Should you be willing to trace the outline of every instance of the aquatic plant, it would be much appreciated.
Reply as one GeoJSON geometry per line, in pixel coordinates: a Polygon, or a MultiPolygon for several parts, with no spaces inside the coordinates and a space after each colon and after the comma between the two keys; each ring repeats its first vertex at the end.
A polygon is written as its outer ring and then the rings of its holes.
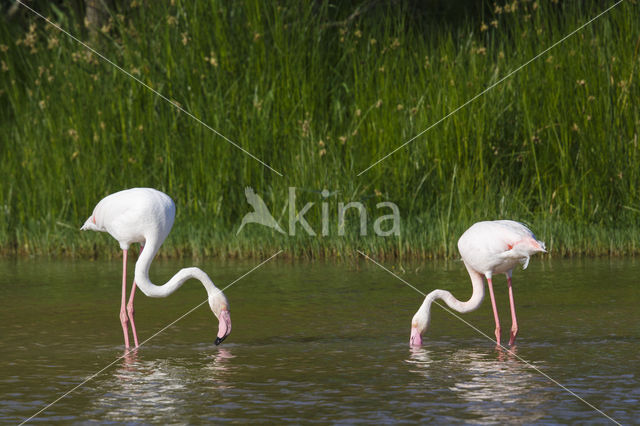
{"type": "MultiPolygon", "coordinates": [[[[353,17],[347,7],[325,2],[186,2],[177,0],[149,6],[140,1],[114,15],[96,36],[90,39],[77,16],[52,8],[43,12],[135,76],[283,174],[272,172],[40,19],[31,17],[26,26],[2,20],[0,27],[0,245],[3,253],[94,255],[100,250],[117,255],[110,241],[77,232],[99,198],[123,188],[142,186],[156,187],[175,198],[179,220],[161,256],[261,256],[281,248],[291,256],[352,256],[356,248],[383,256],[456,257],[455,240],[471,223],[484,219],[512,218],[527,222],[555,255],[636,253],[640,234],[640,163],[638,141],[639,108],[637,3],[625,2],[360,176],[362,171],[602,11],[600,3],[535,1],[500,3],[484,14],[452,20],[415,12],[410,3],[378,4],[353,17]],[[300,188],[300,203],[321,202],[320,190],[340,191],[340,201],[362,201],[372,212],[379,201],[395,201],[403,215],[400,237],[360,236],[356,216],[347,216],[347,235],[290,237],[254,225],[235,236],[242,217],[248,210],[243,187],[251,185],[280,220],[289,185],[300,188]]],[[[306,219],[320,229],[321,214],[316,208],[306,219]]]]}

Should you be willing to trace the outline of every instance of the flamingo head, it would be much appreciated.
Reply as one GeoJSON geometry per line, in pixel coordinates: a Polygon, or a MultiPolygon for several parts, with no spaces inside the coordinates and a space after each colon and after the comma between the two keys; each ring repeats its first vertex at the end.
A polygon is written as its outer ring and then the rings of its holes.
{"type": "Polygon", "coordinates": [[[546,247],[544,242],[537,240],[533,237],[531,238],[525,239],[520,242],[513,247],[526,255],[532,255],[538,253],[547,253],[546,247]]]}
{"type": "Polygon", "coordinates": [[[226,298],[221,292],[216,292],[218,293],[209,298],[209,303],[212,310],[219,322],[219,327],[215,343],[216,346],[220,344],[230,333],[232,328],[228,302],[226,298]]]}
{"type": "Polygon", "coordinates": [[[80,229],[81,230],[88,230],[99,231],[103,230],[97,225],[95,215],[93,215],[87,219],[84,224],[80,229]]]}
{"type": "Polygon", "coordinates": [[[428,316],[427,318],[419,312],[414,315],[412,322],[410,341],[410,346],[422,346],[422,339],[421,335],[427,330],[428,324],[428,316]]]}

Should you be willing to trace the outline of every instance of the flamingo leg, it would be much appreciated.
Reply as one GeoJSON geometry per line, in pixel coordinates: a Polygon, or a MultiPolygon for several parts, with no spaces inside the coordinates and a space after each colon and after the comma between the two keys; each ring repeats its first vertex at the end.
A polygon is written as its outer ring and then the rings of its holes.
{"type": "Polygon", "coordinates": [[[128,328],[127,324],[128,322],[128,318],[126,310],[126,292],[127,276],[126,272],[127,264],[127,250],[123,248],[123,273],[122,294],[120,315],[120,319],[123,331],[125,343],[125,347],[128,349],[130,347],[129,343],[128,328]]]}
{"type": "Polygon", "coordinates": [[[134,299],[136,288],[136,284],[134,280],[131,290],[129,301],[127,305],[127,310],[128,318],[131,324],[132,332],[134,340],[135,345],[136,349],[139,345],[136,328],[134,320],[134,316],[135,312],[134,307],[134,299]]]}
{"type": "Polygon", "coordinates": [[[488,288],[489,286],[490,297],[492,305],[495,323],[496,324],[495,333],[497,345],[500,346],[500,331],[501,331],[499,319],[495,299],[492,284],[492,279],[487,277],[488,288]]]}
{"type": "Polygon", "coordinates": [[[510,339],[509,344],[511,346],[514,344],[518,330],[517,320],[516,316],[512,285],[512,281],[510,276],[507,277],[508,285],[509,295],[512,323],[510,339]]]}
{"type": "MultiPolygon", "coordinates": [[[[136,349],[139,345],[135,323],[134,318],[135,314],[134,305],[134,299],[136,288],[135,278],[132,285],[129,301],[128,300],[127,309],[128,318],[131,324],[132,332],[134,340],[135,345],[136,349]]],[[[142,252],[143,248],[142,246],[140,252],[142,252]]]]}

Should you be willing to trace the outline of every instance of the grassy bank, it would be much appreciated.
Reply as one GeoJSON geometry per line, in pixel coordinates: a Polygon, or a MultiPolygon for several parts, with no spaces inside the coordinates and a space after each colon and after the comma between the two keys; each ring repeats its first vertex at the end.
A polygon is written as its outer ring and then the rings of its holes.
{"type": "Polygon", "coordinates": [[[274,173],[36,17],[26,23],[2,21],[0,32],[0,249],[6,254],[114,255],[119,247],[110,238],[77,231],[100,198],[125,187],[148,186],[164,190],[175,199],[179,213],[163,254],[170,256],[262,256],[282,248],[291,256],[352,256],[356,248],[383,256],[456,256],[456,238],[475,220],[509,218],[527,222],[557,255],[636,254],[640,237],[639,58],[640,26],[636,1],[625,2],[362,175],[357,174],[605,9],[599,2],[512,2],[454,21],[404,3],[376,4],[354,16],[352,8],[319,2],[303,5],[296,2],[190,2],[179,0],[152,5],[137,1],[113,16],[107,28],[91,39],[74,15],[46,9],[46,14],[136,76],[283,174],[274,173]],[[305,217],[318,234],[321,228],[321,202],[328,202],[329,236],[308,237],[298,226],[298,236],[284,236],[253,224],[235,236],[243,215],[251,210],[244,196],[244,186],[253,186],[286,230],[288,186],[298,187],[296,208],[315,202],[305,217]],[[372,226],[382,200],[397,203],[402,219],[400,237],[375,237],[372,226]],[[349,215],[347,236],[337,235],[337,202],[362,201],[370,215],[368,237],[359,236],[356,215],[349,215]],[[320,190],[340,191],[324,201],[320,190]]]}

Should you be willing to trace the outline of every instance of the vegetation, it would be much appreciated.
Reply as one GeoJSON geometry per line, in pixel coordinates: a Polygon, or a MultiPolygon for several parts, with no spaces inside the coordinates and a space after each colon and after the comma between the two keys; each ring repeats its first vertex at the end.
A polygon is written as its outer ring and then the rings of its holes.
{"type": "Polygon", "coordinates": [[[377,256],[457,257],[456,238],[474,221],[507,217],[526,222],[556,255],[636,254],[640,240],[639,55],[638,3],[626,1],[358,177],[363,170],[606,9],[600,2],[513,1],[453,20],[406,3],[373,2],[358,10],[328,2],[193,1],[147,2],[138,0],[114,14],[100,31],[91,37],[72,11],[61,11],[52,5],[42,12],[135,76],[280,172],[279,176],[50,25],[32,15],[27,22],[3,21],[0,28],[0,247],[4,254],[115,255],[119,247],[110,237],[78,230],[101,197],[124,188],[149,185],[169,193],[178,205],[176,224],[161,253],[167,256],[265,256],[282,249],[291,256],[353,256],[357,248],[377,256]],[[315,201],[305,218],[318,235],[309,237],[298,225],[296,236],[284,235],[252,223],[236,236],[243,215],[251,211],[244,194],[245,185],[254,187],[286,231],[288,226],[287,188],[296,186],[296,209],[315,201]],[[397,203],[402,217],[401,236],[377,237],[373,231],[373,219],[389,212],[375,209],[382,200],[397,203]],[[368,236],[360,236],[356,211],[348,211],[346,236],[338,236],[338,202],[362,201],[369,211],[368,236]],[[323,200],[329,210],[329,236],[320,236],[323,200]],[[321,190],[340,191],[324,200],[321,190]]]}

